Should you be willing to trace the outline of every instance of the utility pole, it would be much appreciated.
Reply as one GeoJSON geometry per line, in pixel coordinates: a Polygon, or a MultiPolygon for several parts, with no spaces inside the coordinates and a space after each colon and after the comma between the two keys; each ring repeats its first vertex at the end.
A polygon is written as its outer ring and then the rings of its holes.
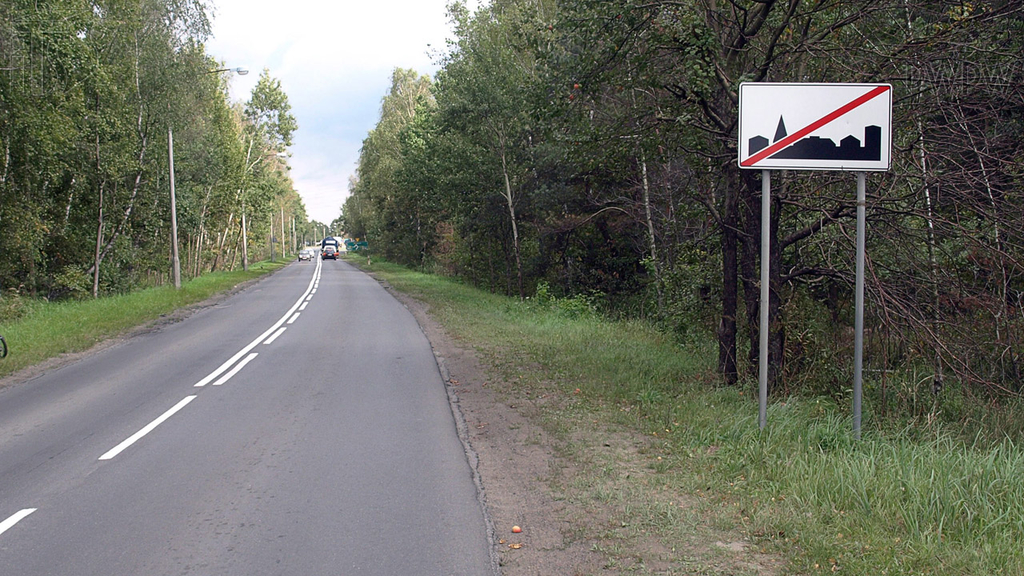
{"type": "Polygon", "coordinates": [[[244,195],[242,201],[242,216],[241,220],[242,230],[242,257],[243,271],[248,271],[247,242],[246,216],[244,195]]]}
{"type": "Polygon", "coordinates": [[[180,264],[178,246],[176,210],[176,199],[174,169],[173,138],[172,128],[168,125],[168,143],[170,188],[171,231],[171,235],[173,270],[173,281],[175,289],[181,289],[180,270],[180,264]]]}

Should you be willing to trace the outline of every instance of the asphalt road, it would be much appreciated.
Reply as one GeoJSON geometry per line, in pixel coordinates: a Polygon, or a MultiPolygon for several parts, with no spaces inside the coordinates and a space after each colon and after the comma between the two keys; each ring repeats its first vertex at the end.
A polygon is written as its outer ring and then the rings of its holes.
{"type": "Polygon", "coordinates": [[[341,261],[294,263],[268,278],[177,323],[168,324],[39,377],[0,390],[0,574],[35,575],[479,575],[495,575],[485,519],[471,471],[430,345],[410,313],[373,280],[341,261]]]}

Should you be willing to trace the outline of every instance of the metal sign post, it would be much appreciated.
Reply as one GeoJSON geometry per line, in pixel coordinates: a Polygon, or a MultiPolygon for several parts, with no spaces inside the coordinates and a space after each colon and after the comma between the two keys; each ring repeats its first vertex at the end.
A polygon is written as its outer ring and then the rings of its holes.
{"type": "Polygon", "coordinates": [[[764,264],[770,260],[770,170],[762,170],[762,206],[761,229],[760,309],[759,356],[759,428],[763,430],[767,422],[768,361],[768,336],[770,284],[769,266],[764,264]]]}
{"type": "Polygon", "coordinates": [[[770,169],[853,171],[857,173],[857,226],[856,249],[854,370],[853,379],[853,426],[855,439],[861,434],[864,292],[866,171],[888,171],[891,158],[891,113],[892,87],[888,84],[810,84],[742,83],[739,92],[738,164],[741,169],[762,169],[761,267],[759,379],[759,425],[762,430],[766,426],[770,279],[770,169]]]}
{"type": "Polygon", "coordinates": [[[865,222],[866,200],[866,172],[857,172],[856,268],[855,289],[855,336],[854,359],[853,404],[853,430],[855,439],[859,440],[861,435],[862,368],[863,358],[864,291],[865,244],[866,228],[865,222]]]}

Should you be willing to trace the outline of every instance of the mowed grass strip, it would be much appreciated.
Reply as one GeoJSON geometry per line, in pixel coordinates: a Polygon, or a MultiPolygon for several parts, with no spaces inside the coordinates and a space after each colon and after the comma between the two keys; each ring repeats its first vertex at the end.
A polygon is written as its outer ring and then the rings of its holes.
{"type": "MultiPolygon", "coordinates": [[[[697,537],[702,525],[742,532],[749,547],[785,557],[783,574],[942,575],[1024,574],[1024,453],[1013,440],[983,438],[965,442],[959,432],[934,423],[924,430],[888,428],[876,423],[866,428],[862,440],[854,441],[847,408],[827,399],[806,398],[772,399],[767,428],[759,431],[754,387],[715,387],[714,368],[717,353],[713,340],[685,347],[640,322],[609,321],[571,306],[543,305],[493,295],[454,281],[375,261],[371,268],[394,287],[426,302],[451,335],[476,347],[510,383],[580,402],[569,410],[553,402],[543,420],[551,431],[579,439],[572,429],[600,420],[600,427],[627,427],[653,442],[634,464],[650,472],[610,496],[606,479],[575,480],[576,485],[595,485],[590,501],[618,505],[623,524],[656,530],[669,546],[697,537]],[[654,514],[683,493],[698,502],[691,513],[654,514]]],[[[599,447],[578,445],[565,453],[584,459],[599,447]]],[[[628,539],[616,544],[619,556],[630,556],[628,539]]],[[[590,474],[607,474],[607,469],[583,466],[590,474]]]]}
{"type": "Polygon", "coordinates": [[[285,262],[260,262],[250,265],[248,272],[239,271],[210,273],[183,283],[180,291],[168,286],[142,290],[128,294],[77,301],[57,302],[31,302],[26,305],[24,314],[16,321],[0,324],[0,332],[8,343],[9,355],[0,361],[0,377],[64,354],[84,351],[102,341],[157,319],[161,316],[202,301],[246,281],[257,278],[284,266],[285,262]]]}

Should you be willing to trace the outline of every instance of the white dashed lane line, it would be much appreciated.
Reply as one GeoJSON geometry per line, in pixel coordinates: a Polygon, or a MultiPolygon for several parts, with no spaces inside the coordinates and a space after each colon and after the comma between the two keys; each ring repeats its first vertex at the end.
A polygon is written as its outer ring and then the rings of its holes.
{"type": "Polygon", "coordinates": [[[0,522],[0,534],[2,534],[11,528],[26,517],[36,511],[36,508],[26,508],[14,514],[2,522],[0,522]]]}
{"type": "MultiPolygon", "coordinates": [[[[265,344],[270,344],[287,329],[280,326],[288,317],[287,324],[293,324],[300,315],[296,310],[304,310],[318,287],[323,262],[318,260],[314,275],[306,291],[284,316],[269,329],[194,386],[203,387],[234,365],[232,369],[212,384],[217,387],[228,381],[259,354],[248,352],[262,340],[265,344]],[[248,353],[249,353],[241,362],[237,360],[248,353]],[[273,332],[271,337],[266,336],[273,332]]],[[[188,395],[167,411],[125,440],[99,457],[99,460],[110,460],[152,431],[195,399],[198,395],[188,395]]],[[[0,536],[30,515],[37,511],[37,508],[24,508],[0,522],[0,536]]]]}
{"type": "Polygon", "coordinates": [[[271,336],[264,341],[264,345],[269,345],[275,340],[282,334],[283,334],[287,327],[281,327],[271,336]]]}
{"type": "Polygon", "coordinates": [[[98,458],[100,460],[110,460],[143,437],[184,407],[198,396],[192,395],[186,397],[149,424],[98,458]]]}
{"type": "Polygon", "coordinates": [[[260,343],[264,341],[282,325],[297,310],[304,300],[307,302],[312,298],[313,287],[318,280],[321,272],[322,264],[319,260],[318,265],[311,280],[306,292],[300,298],[278,321],[262,334],[224,363],[213,372],[205,377],[193,386],[198,387],[202,387],[206,385],[217,377],[247,354],[260,343]]]}
{"type": "MultiPolygon", "coordinates": [[[[270,344],[287,329],[281,325],[290,318],[292,323],[298,316],[295,310],[312,296],[313,286],[318,282],[321,269],[319,261],[306,291],[280,319],[266,331],[208,375],[198,382],[194,387],[202,387],[216,379],[212,386],[219,386],[227,382],[259,354],[250,352],[258,343],[270,344]],[[244,355],[246,357],[239,362],[244,355]]],[[[98,460],[110,460],[129,447],[154,429],[197,397],[196,395],[189,395],[169,410],[140,430],[101,456],[98,460]]]]}
{"type": "Polygon", "coordinates": [[[243,368],[253,359],[259,354],[257,353],[250,353],[248,356],[231,370],[215,382],[214,381],[213,386],[220,386],[229,380],[243,368]]]}
{"type": "MultiPolygon", "coordinates": [[[[226,382],[257,356],[257,353],[249,353],[241,362],[235,363],[261,341],[265,344],[270,344],[287,329],[280,326],[288,317],[287,324],[293,324],[301,315],[295,310],[304,310],[318,287],[323,262],[318,261],[313,277],[307,290],[283,317],[251,343],[194,386],[203,387],[233,365],[234,367],[212,384],[218,386],[226,382]],[[273,335],[267,338],[272,331],[273,335]]],[[[195,399],[198,395],[188,395],[167,411],[125,440],[99,457],[99,460],[110,460],[145,436],[195,399]]],[[[0,522],[0,536],[27,517],[37,511],[37,508],[24,508],[0,522]]]]}

